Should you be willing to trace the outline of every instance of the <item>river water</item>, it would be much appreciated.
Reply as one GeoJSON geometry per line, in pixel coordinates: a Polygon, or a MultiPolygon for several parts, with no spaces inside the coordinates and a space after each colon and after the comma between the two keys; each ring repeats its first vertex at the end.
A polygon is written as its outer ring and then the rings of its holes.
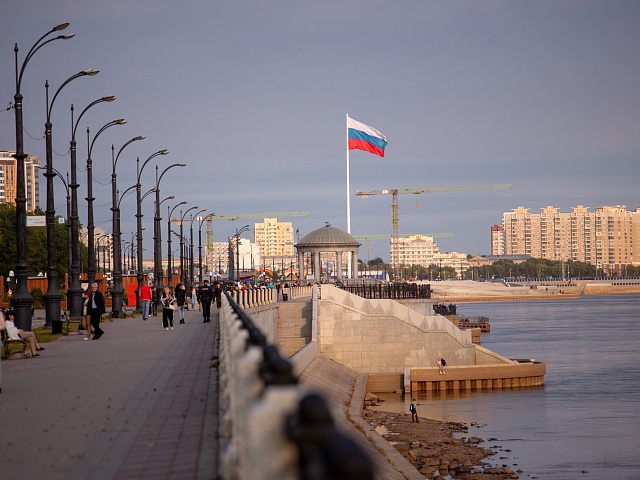
{"type": "MultiPolygon", "coordinates": [[[[458,313],[467,316],[488,316],[491,324],[491,333],[482,333],[480,345],[509,358],[534,358],[547,364],[545,386],[510,390],[418,395],[419,415],[434,419],[467,423],[477,422],[478,427],[471,427],[467,436],[477,436],[486,440],[483,446],[494,448],[498,453],[488,461],[493,464],[504,464],[523,471],[520,478],[535,478],[548,480],[603,479],[640,479],[640,294],[583,296],[577,299],[521,302],[458,303],[458,313]]],[[[381,396],[386,399],[381,409],[407,413],[410,400],[390,394],[381,396]]]]}

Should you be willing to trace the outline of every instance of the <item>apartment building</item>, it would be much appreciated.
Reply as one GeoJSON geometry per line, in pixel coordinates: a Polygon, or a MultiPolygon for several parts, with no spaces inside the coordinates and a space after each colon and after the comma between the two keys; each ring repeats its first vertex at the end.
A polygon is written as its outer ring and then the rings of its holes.
{"type": "MultiPolygon", "coordinates": [[[[427,267],[431,264],[440,252],[437,244],[434,240],[432,236],[422,235],[411,235],[398,238],[397,250],[398,254],[399,265],[419,265],[427,267]]],[[[390,257],[393,258],[394,245],[392,237],[390,245],[390,257]]]]}
{"type": "MultiPolygon", "coordinates": [[[[541,213],[530,213],[528,208],[519,207],[503,214],[504,254],[509,255],[527,254],[535,258],[542,258],[557,261],[569,259],[588,263],[600,268],[609,275],[622,272],[625,265],[640,265],[640,208],[629,212],[624,205],[598,207],[591,211],[586,207],[579,205],[570,212],[559,212],[557,208],[550,206],[543,209],[541,213]]],[[[492,227],[492,242],[494,232],[492,227]]]]}
{"type": "MultiPolygon", "coordinates": [[[[17,195],[17,160],[13,157],[15,151],[0,150],[0,203],[10,203],[15,204],[15,199],[17,195]]],[[[25,180],[26,204],[26,211],[31,212],[40,205],[39,200],[39,172],[38,167],[40,163],[40,158],[29,154],[25,160],[25,169],[24,176],[25,180]]]]}
{"type": "Polygon", "coordinates": [[[271,257],[275,258],[286,257],[294,257],[294,231],[291,222],[278,222],[277,218],[264,218],[263,222],[254,224],[254,242],[260,246],[260,252],[263,257],[271,257]]]}
{"type": "Polygon", "coordinates": [[[491,255],[496,256],[500,256],[504,255],[504,229],[502,225],[493,225],[491,228],[491,255]]]}

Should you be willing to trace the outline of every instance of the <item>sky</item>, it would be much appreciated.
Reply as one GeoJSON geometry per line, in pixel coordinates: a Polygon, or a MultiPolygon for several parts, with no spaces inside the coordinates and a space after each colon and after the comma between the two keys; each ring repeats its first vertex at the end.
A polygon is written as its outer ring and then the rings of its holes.
{"type": "MultiPolygon", "coordinates": [[[[68,77],[89,67],[101,71],[97,76],[78,78],[63,88],[52,108],[54,167],[64,174],[69,171],[70,105],[74,103],[76,114],[101,96],[116,95],[117,101],[96,105],[83,116],[77,134],[80,221],[86,225],[86,128],[92,137],[106,123],[124,117],[128,124],[107,129],[96,140],[92,151],[95,224],[111,233],[111,145],[117,150],[135,135],[147,136],[124,149],[117,166],[119,192],[136,183],[136,157],[142,163],[156,151],[167,149],[171,154],[153,158],[140,175],[143,193],[155,186],[155,164],[161,171],[175,162],[188,164],[168,170],[160,184],[160,197],[176,196],[162,204],[163,237],[166,241],[166,207],[186,200],[185,210],[194,206],[219,215],[308,212],[310,216],[285,218],[303,235],[328,223],[346,230],[346,114],[384,133],[388,142],[384,158],[361,151],[350,151],[351,234],[356,235],[391,234],[391,195],[361,198],[354,193],[379,189],[511,184],[511,189],[399,195],[400,234],[452,233],[451,238],[436,238],[441,251],[490,255],[490,226],[501,223],[503,212],[522,206],[537,214],[549,204],[566,212],[577,206],[625,205],[634,210],[639,207],[640,146],[640,1],[608,0],[363,1],[145,0],[6,0],[0,9],[0,149],[15,150],[15,112],[7,109],[15,93],[14,43],[18,43],[20,63],[38,38],[60,23],[69,22],[74,38],[45,45],[28,62],[22,84],[26,152],[44,158],[45,80],[49,80],[51,96],[68,77]]],[[[224,241],[237,230],[262,218],[213,222],[214,241],[224,241]]],[[[145,258],[152,257],[153,194],[143,200],[145,258]]],[[[121,202],[123,239],[129,239],[135,228],[135,196],[127,196],[121,202]]],[[[364,241],[359,256],[389,260],[388,241],[364,241]]],[[[66,215],[64,186],[56,181],[56,213],[66,215]]],[[[46,181],[41,177],[41,208],[46,209],[46,181]]]]}

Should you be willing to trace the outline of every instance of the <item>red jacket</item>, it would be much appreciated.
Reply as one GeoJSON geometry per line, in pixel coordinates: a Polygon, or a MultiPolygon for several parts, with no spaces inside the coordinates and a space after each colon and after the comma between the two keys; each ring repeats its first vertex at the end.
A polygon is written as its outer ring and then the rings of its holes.
{"type": "Polygon", "coordinates": [[[147,300],[151,301],[151,290],[149,286],[150,285],[144,285],[141,287],[140,294],[140,300],[147,300]]]}

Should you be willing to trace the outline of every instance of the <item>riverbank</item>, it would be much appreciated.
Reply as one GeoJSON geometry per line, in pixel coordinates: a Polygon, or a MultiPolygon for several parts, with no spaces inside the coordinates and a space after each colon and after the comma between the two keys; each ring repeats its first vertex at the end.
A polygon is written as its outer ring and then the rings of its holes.
{"type": "Polygon", "coordinates": [[[430,283],[432,291],[431,298],[435,301],[450,303],[475,302],[495,302],[541,300],[574,299],[584,295],[611,295],[640,293],[640,279],[622,280],[573,280],[567,281],[531,282],[524,284],[512,282],[486,282],[449,280],[441,282],[424,282],[430,283]]]}
{"type": "Polygon", "coordinates": [[[478,446],[485,440],[469,434],[469,427],[462,423],[438,421],[421,417],[419,423],[412,423],[410,414],[383,411],[379,405],[376,410],[367,407],[363,413],[363,418],[368,422],[405,458],[427,479],[441,479],[447,475],[464,480],[497,480],[518,479],[523,472],[515,466],[493,465],[486,459],[498,454],[501,447],[497,445],[489,449],[478,446]]]}

